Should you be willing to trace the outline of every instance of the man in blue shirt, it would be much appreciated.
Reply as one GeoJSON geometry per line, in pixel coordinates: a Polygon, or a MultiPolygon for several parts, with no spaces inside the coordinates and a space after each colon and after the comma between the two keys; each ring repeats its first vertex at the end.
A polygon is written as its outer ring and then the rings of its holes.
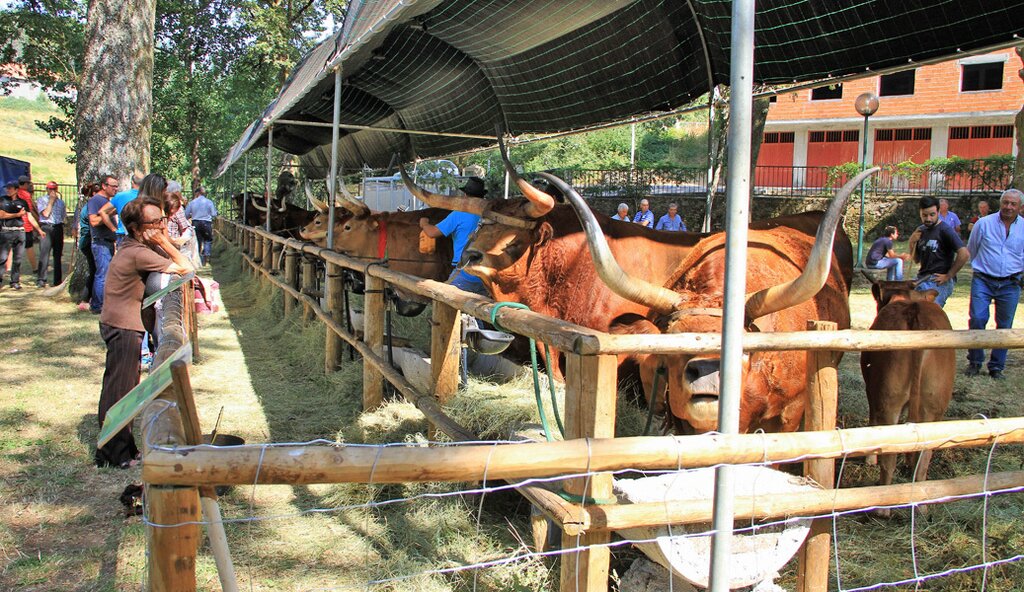
{"type": "MultiPolygon", "coordinates": [[[[970,254],[974,271],[971,286],[969,317],[969,329],[985,329],[989,319],[991,302],[995,301],[996,329],[1012,328],[1015,311],[1021,292],[1021,277],[1024,272],[1024,220],[1019,216],[1024,193],[1015,189],[1009,189],[1001,194],[999,213],[981,217],[974,225],[969,238],[967,248],[970,254]]],[[[1003,380],[1007,349],[993,349],[988,364],[989,375],[994,379],[1003,380]]],[[[964,373],[969,376],[979,375],[984,358],[984,350],[971,348],[968,352],[969,365],[964,373]]]]}
{"type": "Polygon", "coordinates": [[[673,231],[680,231],[684,232],[688,229],[681,217],[677,214],[678,208],[677,204],[673,202],[668,205],[668,213],[660,218],[655,228],[656,230],[673,231]]]}
{"type": "Polygon", "coordinates": [[[911,237],[911,252],[920,266],[917,278],[916,291],[935,290],[939,293],[934,301],[942,307],[952,293],[955,286],[957,273],[969,259],[969,253],[959,236],[947,225],[939,220],[938,202],[934,197],[926,196],[919,200],[919,213],[922,224],[911,237]]]}
{"type": "Polygon", "coordinates": [[[628,205],[625,203],[620,203],[617,208],[617,213],[612,216],[612,219],[620,221],[630,222],[630,219],[628,211],[628,205]]]}
{"type": "Polygon", "coordinates": [[[90,301],[90,312],[100,314],[103,306],[106,277],[110,262],[114,254],[117,226],[114,221],[115,209],[110,203],[110,199],[116,194],[120,184],[117,179],[111,175],[103,175],[100,191],[94,194],[87,204],[88,219],[90,225],[91,249],[95,263],[96,271],[94,277],[92,295],[90,301]]]}
{"type": "Polygon", "coordinates": [[[948,200],[944,198],[939,198],[939,220],[946,224],[948,226],[959,236],[961,232],[961,221],[956,213],[949,210],[949,204],[948,200]]]}
{"type": "Polygon", "coordinates": [[[131,178],[131,189],[116,193],[110,200],[111,205],[113,206],[117,214],[118,220],[116,236],[117,245],[127,236],[127,232],[121,220],[121,213],[124,205],[138,197],[139,189],[142,179],[140,173],[134,173],[131,178]]]}
{"type": "Polygon", "coordinates": [[[196,231],[196,235],[200,243],[200,256],[202,265],[206,265],[210,257],[213,237],[212,222],[218,214],[215,204],[205,196],[205,190],[201,186],[196,188],[196,197],[186,206],[185,215],[191,220],[196,231]]]}
{"type": "Polygon", "coordinates": [[[641,200],[640,204],[640,208],[634,216],[633,222],[649,228],[654,228],[654,213],[650,211],[648,201],[646,198],[641,200]]]}
{"type": "MultiPolygon", "coordinates": [[[[485,296],[489,295],[480,278],[469,274],[458,268],[464,250],[472,233],[476,230],[480,220],[479,216],[464,212],[454,211],[435,226],[426,217],[420,218],[419,223],[422,230],[428,237],[436,239],[445,236],[450,236],[453,242],[453,255],[452,264],[454,269],[446,282],[465,291],[485,296]]],[[[483,198],[487,193],[482,179],[474,176],[469,178],[466,183],[461,189],[466,195],[483,198]]]]}

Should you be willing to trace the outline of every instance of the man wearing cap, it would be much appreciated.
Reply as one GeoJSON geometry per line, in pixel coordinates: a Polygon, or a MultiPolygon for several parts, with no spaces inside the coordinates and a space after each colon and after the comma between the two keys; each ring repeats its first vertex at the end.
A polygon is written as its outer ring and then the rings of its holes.
{"type": "Polygon", "coordinates": [[[46,184],[46,194],[38,199],[35,204],[38,212],[40,225],[43,232],[43,237],[40,243],[40,253],[37,271],[37,287],[43,287],[46,282],[46,274],[51,252],[53,257],[53,285],[59,285],[62,280],[62,259],[64,232],[64,226],[66,218],[66,206],[58,191],[57,182],[51,181],[46,184]]]}
{"type": "Polygon", "coordinates": [[[212,220],[219,215],[216,206],[210,199],[206,197],[204,187],[198,186],[195,191],[197,195],[187,205],[185,211],[186,216],[192,221],[200,247],[200,257],[202,265],[206,265],[210,257],[213,238],[212,220]]]}
{"type": "Polygon", "coordinates": [[[25,238],[25,250],[30,264],[33,269],[37,269],[37,260],[35,252],[32,248],[35,244],[36,240],[33,230],[34,228],[31,222],[28,214],[35,216],[31,219],[38,221],[38,216],[32,196],[33,189],[30,177],[22,174],[18,179],[18,196],[28,204],[28,210],[22,219],[24,224],[25,238]]]}
{"type": "Polygon", "coordinates": [[[124,206],[129,202],[137,198],[139,193],[139,188],[142,181],[142,175],[136,171],[131,178],[131,188],[127,190],[118,192],[110,199],[110,203],[113,207],[118,217],[116,236],[116,242],[119,246],[121,242],[127,235],[127,232],[121,218],[121,213],[124,206]]]}
{"type": "Polygon", "coordinates": [[[29,213],[29,206],[18,194],[18,183],[10,182],[5,185],[5,195],[0,198],[0,269],[4,268],[10,257],[12,263],[10,277],[10,286],[17,291],[21,289],[20,279],[21,263],[26,233],[24,229],[23,217],[27,216],[34,227],[38,228],[38,224],[33,214],[29,213]]]}
{"type": "MultiPolygon", "coordinates": [[[[451,237],[453,244],[453,255],[452,264],[454,269],[446,282],[467,292],[490,296],[480,279],[458,268],[459,261],[471,235],[475,232],[480,220],[479,215],[458,211],[453,211],[444,219],[435,226],[426,217],[420,218],[419,224],[423,232],[430,238],[451,237]]],[[[484,198],[487,192],[482,178],[475,176],[471,176],[460,190],[468,196],[484,198]]]]}

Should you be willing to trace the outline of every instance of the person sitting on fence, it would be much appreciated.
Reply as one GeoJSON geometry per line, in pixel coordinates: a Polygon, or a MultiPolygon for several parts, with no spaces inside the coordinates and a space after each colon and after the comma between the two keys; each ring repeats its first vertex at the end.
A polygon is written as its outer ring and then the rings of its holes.
{"type": "Polygon", "coordinates": [[[926,196],[919,200],[919,212],[922,223],[910,238],[910,250],[914,258],[920,265],[917,277],[916,289],[920,291],[935,290],[939,293],[934,302],[943,307],[948,297],[952,294],[956,281],[956,275],[969,259],[969,253],[959,236],[947,225],[939,220],[938,202],[934,197],[926,196]]]}
{"type": "Polygon", "coordinates": [[[620,203],[617,208],[617,213],[611,217],[612,219],[620,221],[624,221],[628,222],[631,221],[629,214],[629,206],[625,203],[620,203]]]}
{"type": "Polygon", "coordinates": [[[894,249],[894,242],[899,236],[898,229],[894,226],[886,226],[881,237],[875,240],[868,252],[865,262],[865,267],[869,269],[887,269],[886,281],[903,281],[903,263],[910,258],[910,254],[897,254],[894,249]]]}
{"type": "Polygon", "coordinates": [[[654,213],[649,208],[649,201],[645,198],[640,201],[640,208],[636,213],[632,221],[648,228],[654,228],[654,213]]]}
{"type": "MultiPolygon", "coordinates": [[[[190,263],[172,244],[165,230],[166,219],[161,208],[160,200],[149,196],[144,196],[126,204],[121,211],[128,234],[111,260],[105,285],[104,304],[100,317],[100,334],[107,347],[106,359],[98,410],[98,420],[101,427],[110,408],[119,401],[138,384],[140,372],[140,357],[144,330],[142,305],[147,277],[153,273],[182,274],[193,270],[190,263]]],[[[106,444],[96,450],[95,461],[97,465],[127,468],[135,464],[138,452],[130,427],[126,426],[106,444]]]]}
{"type": "Polygon", "coordinates": [[[949,204],[948,200],[944,198],[939,198],[939,219],[948,226],[959,236],[961,232],[961,221],[956,213],[949,210],[949,204]]]}
{"type": "Polygon", "coordinates": [[[975,225],[979,219],[989,215],[990,211],[990,205],[986,198],[978,202],[977,209],[978,213],[971,217],[967,227],[968,236],[972,232],[975,225]]]}
{"type": "Polygon", "coordinates": [[[655,227],[656,230],[673,231],[687,231],[686,224],[678,214],[678,206],[675,202],[669,204],[667,214],[662,216],[655,227]]]}

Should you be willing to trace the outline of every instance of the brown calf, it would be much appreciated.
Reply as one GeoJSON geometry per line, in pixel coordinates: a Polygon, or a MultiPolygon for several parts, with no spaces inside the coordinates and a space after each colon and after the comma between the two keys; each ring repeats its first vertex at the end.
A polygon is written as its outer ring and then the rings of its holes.
{"type": "MultiPolygon", "coordinates": [[[[956,365],[955,349],[926,349],[925,350],[867,351],[861,354],[861,370],[865,382],[870,411],[870,425],[896,425],[905,410],[906,421],[915,423],[937,421],[944,416],[951,399],[956,365]]],[[[934,303],[935,291],[918,292],[914,290],[912,281],[874,283],[872,289],[878,308],[876,319],[871,326],[871,330],[951,330],[949,319],[941,307],[934,303]]],[[[891,485],[896,463],[896,454],[880,455],[880,485],[891,485]]],[[[914,481],[926,481],[932,451],[923,451],[914,475],[914,481]]]]}

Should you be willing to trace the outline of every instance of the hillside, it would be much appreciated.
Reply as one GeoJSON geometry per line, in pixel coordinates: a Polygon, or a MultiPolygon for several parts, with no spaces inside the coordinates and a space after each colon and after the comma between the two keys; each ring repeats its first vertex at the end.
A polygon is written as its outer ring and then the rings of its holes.
{"type": "Polygon", "coordinates": [[[30,162],[35,183],[54,180],[62,184],[75,184],[75,166],[67,162],[66,157],[72,152],[70,143],[52,138],[35,124],[36,121],[45,121],[52,115],[58,115],[58,110],[43,94],[38,100],[10,97],[0,97],[0,137],[4,138],[0,155],[30,162]]]}

